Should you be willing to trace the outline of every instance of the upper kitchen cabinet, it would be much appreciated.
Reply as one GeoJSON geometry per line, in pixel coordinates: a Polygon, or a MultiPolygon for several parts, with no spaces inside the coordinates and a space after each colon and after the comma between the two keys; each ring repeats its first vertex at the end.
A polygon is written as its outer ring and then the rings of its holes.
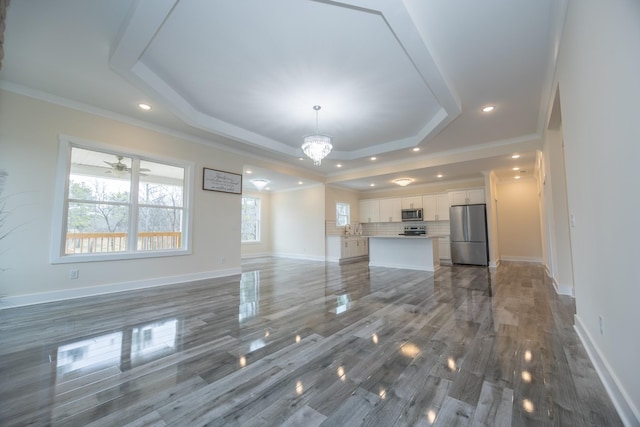
{"type": "Polygon", "coordinates": [[[376,199],[368,199],[364,200],[359,200],[359,217],[360,223],[369,223],[380,222],[380,200],[376,199]]]}
{"type": "Polygon", "coordinates": [[[476,204],[480,204],[485,203],[485,192],[483,188],[479,189],[472,189],[466,190],[452,191],[448,193],[449,197],[449,202],[451,206],[455,205],[476,204]]]}
{"type": "Polygon", "coordinates": [[[401,222],[402,220],[401,216],[402,202],[400,198],[392,198],[388,199],[379,199],[379,218],[380,222],[401,222]]]}
{"type": "Polygon", "coordinates": [[[423,208],[423,197],[421,196],[413,196],[409,197],[403,197],[401,200],[401,209],[412,209],[423,208]]]}
{"type": "Polygon", "coordinates": [[[441,194],[426,195],[422,197],[423,217],[423,221],[438,221],[449,220],[449,206],[450,208],[449,196],[446,192],[441,194]]]}

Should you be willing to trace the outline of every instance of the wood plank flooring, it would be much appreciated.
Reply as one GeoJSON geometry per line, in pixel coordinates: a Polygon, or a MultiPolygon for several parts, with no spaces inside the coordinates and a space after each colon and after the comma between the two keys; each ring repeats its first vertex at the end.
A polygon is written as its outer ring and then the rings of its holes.
{"type": "Polygon", "coordinates": [[[406,426],[518,426],[541,425],[584,426],[618,426],[622,424],[572,327],[574,310],[572,299],[555,295],[541,266],[505,264],[494,270],[471,266],[443,266],[435,273],[369,267],[366,262],[343,265],[274,258],[245,260],[241,276],[18,308],[0,310],[0,425],[5,426],[219,426],[406,426]]]}

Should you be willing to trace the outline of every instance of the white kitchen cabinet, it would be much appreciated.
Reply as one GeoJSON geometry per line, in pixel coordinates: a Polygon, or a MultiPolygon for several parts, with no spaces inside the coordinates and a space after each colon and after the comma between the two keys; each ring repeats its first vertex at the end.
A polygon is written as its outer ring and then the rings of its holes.
{"type": "Polygon", "coordinates": [[[452,191],[448,193],[449,197],[450,205],[478,204],[485,203],[484,189],[470,189],[468,190],[464,190],[452,191]]]}
{"type": "Polygon", "coordinates": [[[368,256],[368,237],[358,236],[327,236],[327,261],[338,262],[342,263],[358,261],[368,256]]]}
{"type": "Polygon", "coordinates": [[[380,204],[380,199],[368,199],[364,200],[359,200],[359,217],[360,223],[371,223],[380,222],[380,214],[379,210],[380,204]]]}
{"type": "Polygon", "coordinates": [[[400,198],[391,198],[387,199],[379,199],[379,214],[380,222],[401,222],[402,220],[401,215],[402,203],[400,198]]]}
{"type": "Polygon", "coordinates": [[[440,236],[438,244],[439,248],[439,258],[442,260],[450,260],[451,258],[450,237],[448,236],[440,236]]]}
{"type": "Polygon", "coordinates": [[[441,194],[426,195],[422,197],[423,215],[423,221],[434,221],[449,220],[449,196],[446,192],[441,194]]]}
{"type": "Polygon", "coordinates": [[[403,197],[401,200],[401,209],[412,209],[423,208],[423,200],[422,196],[412,196],[408,197],[403,197]]]}

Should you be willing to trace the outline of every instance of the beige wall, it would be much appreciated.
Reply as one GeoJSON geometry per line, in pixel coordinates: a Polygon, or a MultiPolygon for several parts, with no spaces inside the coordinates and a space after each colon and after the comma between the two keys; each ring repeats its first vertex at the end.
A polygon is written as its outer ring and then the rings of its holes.
{"type": "Polygon", "coordinates": [[[243,195],[247,196],[260,198],[261,202],[261,214],[260,223],[261,231],[260,242],[241,243],[241,257],[246,258],[260,256],[267,256],[272,254],[271,221],[271,194],[267,191],[260,192],[254,191],[248,191],[244,190],[243,195]]]}
{"type": "Polygon", "coordinates": [[[497,186],[497,228],[501,261],[509,261],[542,262],[542,245],[540,225],[539,202],[537,183],[535,179],[530,178],[526,179],[498,181],[497,186]]]}
{"type": "Polygon", "coordinates": [[[326,193],[325,219],[328,221],[336,221],[336,203],[349,203],[350,207],[350,211],[351,223],[357,223],[359,218],[359,193],[354,191],[347,190],[331,186],[326,186],[326,193]]]}
{"type": "Polygon", "coordinates": [[[312,187],[288,191],[276,192],[272,194],[272,238],[274,255],[288,257],[313,260],[325,260],[325,185],[317,185],[312,187]]]}
{"type": "Polygon", "coordinates": [[[8,173],[4,193],[7,198],[7,207],[11,212],[7,219],[6,229],[16,228],[0,243],[0,294],[11,296],[52,292],[51,297],[68,295],[60,291],[85,292],[89,288],[101,285],[119,284],[126,289],[132,283],[158,284],[168,281],[239,273],[240,261],[240,196],[202,190],[202,167],[206,167],[242,173],[242,159],[237,155],[132,125],[2,91],[0,95],[0,168],[8,173]],[[51,265],[49,261],[52,239],[54,192],[58,146],[58,138],[60,134],[107,144],[127,150],[195,162],[193,228],[193,251],[191,255],[146,259],[51,265]],[[79,280],[69,280],[69,269],[79,269],[79,280]]]}

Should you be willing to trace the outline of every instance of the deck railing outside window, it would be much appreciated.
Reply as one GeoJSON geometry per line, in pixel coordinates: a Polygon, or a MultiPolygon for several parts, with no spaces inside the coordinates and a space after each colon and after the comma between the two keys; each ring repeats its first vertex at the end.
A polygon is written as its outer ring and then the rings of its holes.
{"type": "MultiPolygon", "coordinates": [[[[102,252],[120,252],[127,251],[128,233],[116,232],[114,233],[67,233],[66,239],[65,254],[101,253],[102,252]]],[[[152,250],[175,249],[181,248],[181,232],[139,232],[137,240],[137,250],[152,250]]]]}

